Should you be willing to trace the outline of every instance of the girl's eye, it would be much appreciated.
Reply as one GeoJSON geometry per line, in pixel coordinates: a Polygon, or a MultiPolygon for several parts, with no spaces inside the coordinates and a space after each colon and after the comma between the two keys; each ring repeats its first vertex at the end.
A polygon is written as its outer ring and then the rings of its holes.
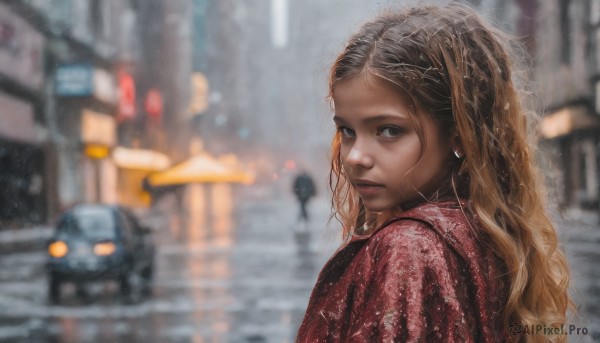
{"type": "Polygon", "coordinates": [[[398,136],[404,132],[402,128],[394,126],[383,126],[378,129],[377,134],[378,135],[387,138],[393,138],[398,136]]]}
{"type": "Polygon", "coordinates": [[[341,134],[343,137],[348,138],[354,137],[354,131],[345,127],[339,126],[337,129],[341,134]]]}

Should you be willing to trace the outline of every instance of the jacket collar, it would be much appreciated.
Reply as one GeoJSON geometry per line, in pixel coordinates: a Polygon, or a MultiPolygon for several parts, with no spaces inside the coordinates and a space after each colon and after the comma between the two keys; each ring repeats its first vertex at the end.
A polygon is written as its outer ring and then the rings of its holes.
{"type": "Polygon", "coordinates": [[[371,233],[367,235],[362,235],[354,234],[351,239],[350,242],[366,240],[379,231],[396,221],[404,219],[417,219],[417,220],[432,224],[439,224],[443,226],[447,224],[447,220],[434,220],[430,217],[446,218],[449,210],[453,211],[457,210],[461,211],[463,216],[465,211],[471,212],[471,201],[466,199],[451,197],[445,197],[436,201],[428,202],[422,202],[402,212],[387,220],[371,233]],[[447,209],[441,213],[442,209],[447,209]]]}

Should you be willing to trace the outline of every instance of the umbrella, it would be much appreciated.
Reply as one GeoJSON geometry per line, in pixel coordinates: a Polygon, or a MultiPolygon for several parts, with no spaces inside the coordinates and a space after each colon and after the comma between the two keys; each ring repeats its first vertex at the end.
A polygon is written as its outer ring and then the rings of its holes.
{"type": "Polygon", "coordinates": [[[207,154],[203,153],[195,156],[167,170],[150,175],[148,180],[150,185],[156,187],[195,183],[242,183],[249,184],[253,182],[253,176],[233,166],[229,166],[219,161],[207,154]]]}

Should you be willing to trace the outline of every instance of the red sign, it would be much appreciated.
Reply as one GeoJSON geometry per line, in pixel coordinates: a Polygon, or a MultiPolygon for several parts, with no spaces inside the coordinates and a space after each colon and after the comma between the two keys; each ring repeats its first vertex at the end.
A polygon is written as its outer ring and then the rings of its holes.
{"type": "Polygon", "coordinates": [[[124,71],[119,71],[119,87],[120,91],[119,102],[119,120],[124,120],[133,119],[136,114],[135,97],[136,99],[135,83],[132,76],[128,73],[124,71]]]}
{"type": "Polygon", "coordinates": [[[145,109],[151,119],[155,120],[159,120],[162,116],[163,112],[163,102],[161,93],[156,89],[152,88],[147,92],[144,105],[145,109]]]}

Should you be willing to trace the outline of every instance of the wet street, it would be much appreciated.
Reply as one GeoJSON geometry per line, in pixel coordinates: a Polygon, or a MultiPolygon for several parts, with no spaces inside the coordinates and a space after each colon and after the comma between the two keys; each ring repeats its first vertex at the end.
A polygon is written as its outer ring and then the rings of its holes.
{"type": "Polygon", "coordinates": [[[210,192],[199,189],[188,194],[188,201],[201,210],[190,213],[187,222],[169,221],[171,227],[162,227],[155,236],[157,244],[157,267],[152,295],[133,304],[121,303],[116,283],[93,284],[89,286],[90,300],[86,302],[76,297],[74,287],[64,284],[61,304],[49,306],[46,299],[46,280],[43,272],[44,252],[5,254],[0,259],[0,342],[293,342],[319,269],[336,245],[335,232],[323,230],[327,219],[328,207],[325,199],[316,199],[309,205],[313,216],[308,227],[310,235],[295,235],[297,211],[293,198],[284,195],[277,199],[266,199],[262,196],[239,195],[234,203],[231,189],[217,187],[210,192]]]}
{"type": "MultiPolygon", "coordinates": [[[[5,254],[0,257],[0,342],[272,342],[276,343],[293,342],[319,269],[339,243],[334,223],[326,227],[329,205],[326,199],[319,198],[310,203],[311,224],[306,227],[307,234],[296,224],[297,208],[293,198],[282,191],[280,195],[216,186],[210,189],[198,187],[186,194],[186,202],[197,210],[181,213],[187,220],[159,213],[145,219],[154,223],[157,248],[157,269],[152,294],[133,303],[123,303],[115,283],[89,284],[90,299],[86,301],[76,296],[74,287],[65,284],[60,304],[48,305],[46,295],[47,285],[43,270],[44,253],[40,251],[5,254]]],[[[587,329],[588,335],[569,336],[569,342],[594,342],[593,337],[600,341],[600,273],[596,267],[600,261],[600,230],[591,216],[584,221],[581,213],[571,213],[572,218],[561,224],[561,234],[567,243],[568,254],[573,270],[574,284],[578,291],[579,317],[569,322],[587,329]]]]}
{"type": "Polygon", "coordinates": [[[569,342],[600,342],[600,267],[600,225],[598,225],[598,216],[594,213],[585,213],[576,210],[569,212],[565,219],[560,221],[559,233],[565,243],[568,261],[571,268],[572,286],[571,296],[577,307],[577,313],[574,318],[569,319],[569,325],[587,329],[587,335],[577,335],[569,337],[569,342]]]}

